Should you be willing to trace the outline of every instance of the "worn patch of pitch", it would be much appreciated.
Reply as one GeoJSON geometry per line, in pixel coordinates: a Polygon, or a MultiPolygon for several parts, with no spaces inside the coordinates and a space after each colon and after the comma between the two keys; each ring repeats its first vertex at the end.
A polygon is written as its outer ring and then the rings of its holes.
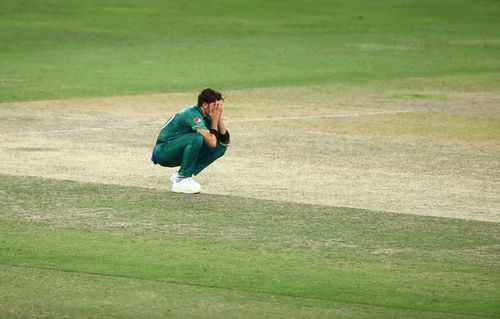
{"type": "MultiPolygon", "coordinates": [[[[417,136],[381,136],[334,131],[336,121],[349,119],[329,118],[329,130],[325,131],[311,119],[302,126],[287,126],[271,120],[258,123],[236,121],[251,118],[291,117],[356,114],[401,111],[471,113],[476,112],[482,116],[497,117],[497,110],[491,107],[498,99],[498,93],[471,94],[443,91],[427,92],[425,97],[400,101],[402,93],[394,100],[394,90],[385,94],[369,92],[365,96],[352,89],[345,94],[335,94],[335,88],[296,88],[255,89],[228,92],[226,112],[233,143],[226,156],[197,177],[205,192],[317,204],[363,208],[404,213],[500,222],[500,171],[498,142],[479,145],[469,142],[459,144],[443,141],[422,140],[417,136]],[[467,104],[474,105],[475,109],[466,108],[467,104]],[[456,104],[463,105],[462,109],[455,108],[456,104]],[[436,95],[445,97],[436,100],[436,95]]],[[[195,93],[183,93],[20,103],[4,103],[0,108],[1,127],[0,174],[22,175],[100,183],[169,189],[168,176],[173,170],[154,166],[149,162],[150,152],[162,123],[181,106],[193,104],[195,93]],[[28,116],[34,120],[26,122],[8,120],[28,116]]]]}

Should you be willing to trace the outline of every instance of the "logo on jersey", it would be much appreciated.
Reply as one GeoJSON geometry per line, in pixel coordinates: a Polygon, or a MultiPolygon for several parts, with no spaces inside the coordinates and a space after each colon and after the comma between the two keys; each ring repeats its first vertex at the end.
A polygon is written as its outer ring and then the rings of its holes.
{"type": "Polygon", "coordinates": [[[194,123],[199,124],[203,121],[201,119],[196,117],[196,118],[193,119],[194,123]]]}

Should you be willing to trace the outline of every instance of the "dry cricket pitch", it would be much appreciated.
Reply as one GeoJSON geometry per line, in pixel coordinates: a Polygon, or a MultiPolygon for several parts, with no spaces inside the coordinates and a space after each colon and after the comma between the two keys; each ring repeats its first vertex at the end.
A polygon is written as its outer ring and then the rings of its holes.
{"type": "MultiPolygon", "coordinates": [[[[205,170],[196,178],[202,185],[204,192],[275,200],[367,209],[413,214],[500,222],[500,95],[498,91],[466,93],[450,90],[421,90],[416,93],[399,85],[397,90],[384,91],[336,86],[251,89],[225,92],[226,98],[225,118],[232,137],[232,145],[224,157],[205,170]]],[[[169,94],[8,103],[0,104],[0,174],[31,176],[87,182],[145,187],[169,190],[169,176],[173,170],[152,165],[150,153],[162,123],[182,107],[195,104],[196,93],[169,94]]]]}

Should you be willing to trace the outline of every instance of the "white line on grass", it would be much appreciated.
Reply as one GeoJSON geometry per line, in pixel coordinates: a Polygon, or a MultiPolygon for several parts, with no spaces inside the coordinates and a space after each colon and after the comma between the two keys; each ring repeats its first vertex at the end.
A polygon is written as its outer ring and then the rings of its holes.
{"type": "MultiPolygon", "coordinates": [[[[293,116],[271,117],[263,118],[241,119],[236,119],[234,120],[228,119],[224,122],[229,123],[257,122],[270,121],[302,120],[321,119],[333,119],[352,118],[357,117],[379,115],[404,113],[412,112],[409,110],[398,110],[396,111],[388,111],[370,112],[358,113],[336,114],[315,115],[293,116]]],[[[18,132],[8,132],[4,133],[0,132],[1,135],[27,135],[49,133],[61,133],[101,131],[106,130],[134,130],[142,128],[145,128],[157,130],[160,126],[152,125],[118,126],[96,127],[84,127],[69,129],[57,129],[40,131],[18,132]]]]}
{"type": "Polygon", "coordinates": [[[230,120],[226,120],[227,123],[254,122],[267,121],[273,121],[296,120],[321,119],[348,118],[366,116],[388,114],[407,113],[411,111],[407,110],[399,110],[397,111],[389,111],[369,112],[359,113],[337,114],[316,115],[300,116],[292,116],[274,117],[262,118],[244,119],[230,120]]]}

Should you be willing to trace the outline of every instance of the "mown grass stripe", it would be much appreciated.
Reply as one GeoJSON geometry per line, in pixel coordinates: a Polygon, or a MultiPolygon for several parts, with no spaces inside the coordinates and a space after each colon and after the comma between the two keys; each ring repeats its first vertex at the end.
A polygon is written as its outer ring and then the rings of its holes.
{"type": "MultiPolygon", "coordinates": [[[[173,284],[183,286],[205,288],[221,290],[234,291],[257,294],[260,295],[266,295],[288,297],[296,299],[307,300],[328,301],[354,305],[359,305],[389,309],[393,309],[410,311],[414,311],[422,313],[450,314],[455,315],[470,315],[469,313],[465,313],[449,311],[441,311],[421,309],[417,308],[389,306],[380,304],[372,303],[355,302],[350,300],[340,299],[331,299],[306,297],[283,293],[273,293],[262,291],[238,288],[234,288],[211,285],[205,285],[182,282],[183,281],[161,280],[154,280],[133,276],[102,273],[82,271],[78,270],[71,270],[60,268],[55,268],[36,266],[30,266],[18,264],[2,264],[3,266],[30,269],[69,273],[118,278],[130,279],[142,281],[147,281],[159,283],[173,284]]],[[[475,317],[490,318],[489,316],[485,316],[474,314],[475,317]]]]}

